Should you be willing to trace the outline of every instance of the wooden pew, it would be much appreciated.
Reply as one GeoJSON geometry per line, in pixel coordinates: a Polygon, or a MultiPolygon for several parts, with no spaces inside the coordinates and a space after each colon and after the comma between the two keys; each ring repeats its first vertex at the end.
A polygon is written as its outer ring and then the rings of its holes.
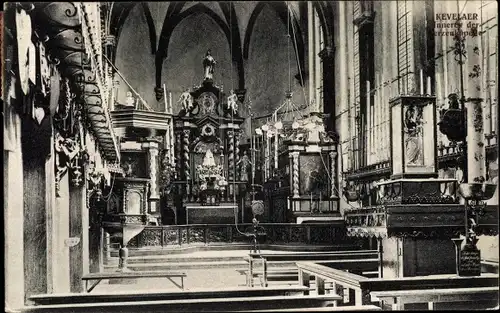
{"type": "Polygon", "coordinates": [[[479,309],[478,305],[479,301],[486,300],[494,300],[498,301],[499,291],[498,287],[477,287],[473,288],[457,288],[417,290],[402,290],[380,291],[375,291],[370,293],[373,301],[381,301],[392,306],[392,310],[404,310],[405,304],[426,303],[428,304],[428,310],[434,310],[435,302],[474,302],[470,308],[470,309],[475,308],[479,309]]]}
{"type": "Polygon", "coordinates": [[[82,278],[85,282],[87,292],[91,292],[103,279],[124,279],[147,278],[166,278],[170,280],[174,285],[181,289],[184,289],[184,278],[188,275],[184,272],[164,271],[127,271],[123,272],[110,272],[92,273],[84,275],[82,278]],[[181,283],[180,285],[171,279],[174,277],[178,277],[181,278],[181,283]],[[89,288],[88,284],[91,279],[95,281],[89,288]]]}
{"type": "Polygon", "coordinates": [[[298,262],[297,266],[299,269],[299,284],[310,288],[310,277],[314,276],[316,280],[316,290],[318,294],[324,294],[326,280],[333,283],[333,290],[337,290],[337,286],[341,286],[345,289],[352,290],[354,298],[355,305],[363,305],[372,304],[369,292],[373,291],[406,290],[450,289],[451,288],[498,287],[498,275],[494,274],[483,274],[478,277],[461,277],[454,275],[434,275],[414,277],[407,277],[390,279],[378,278],[369,278],[344,271],[327,267],[323,265],[310,262],[298,262]]]}
{"type": "MultiPolygon", "coordinates": [[[[268,281],[269,269],[271,265],[279,266],[280,265],[289,265],[299,261],[306,261],[327,263],[333,266],[334,264],[338,267],[348,269],[352,269],[352,263],[357,267],[365,265],[366,267],[365,271],[373,272],[375,270],[380,271],[379,253],[375,250],[356,250],[354,251],[340,251],[318,252],[302,252],[272,253],[250,253],[246,260],[248,262],[247,281],[247,286],[253,286],[253,277],[257,276],[255,273],[255,265],[261,264],[262,268],[262,286],[268,286],[268,281]]],[[[359,268],[359,273],[363,272],[363,268],[359,268]]]]}
{"type": "Polygon", "coordinates": [[[329,307],[307,308],[302,308],[280,309],[276,309],[271,311],[267,310],[257,310],[243,311],[246,312],[321,312],[344,311],[378,311],[383,310],[379,307],[374,305],[364,305],[362,306],[351,306],[333,307],[329,307]]]}
{"type": "Polygon", "coordinates": [[[72,293],[50,294],[35,295],[30,297],[33,302],[38,305],[70,304],[71,303],[92,303],[115,302],[144,301],[170,300],[189,299],[219,298],[246,297],[281,296],[302,295],[309,290],[307,287],[295,285],[296,286],[280,286],[264,288],[239,287],[228,289],[204,289],[168,291],[150,291],[146,290],[141,292],[135,291],[127,291],[108,293],[72,293]]]}
{"type": "Polygon", "coordinates": [[[499,264],[498,260],[481,260],[481,264],[482,272],[485,273],[494,273],[498,274],[499,272],[499,264]]]}
{"type": "Polygon", "coordinates": [[[286,308],[308,308],[323,307],[333,304],[342,298],[337,295],[325,295],[323,296],[287,296],[253,297],[217,298],[150,301],[116,302],[92,303],[85,303],[54,305],[31,306],[23,308],[22,312],[51,313],[59,313],[63,312],[80,313],[87,312],[98,313],[102,312],[113,313],[129,313],[184,312],[214,311],[221,312],[226,311],[236,312],[234,311],[263,310],[272,310],[286,308]]]}

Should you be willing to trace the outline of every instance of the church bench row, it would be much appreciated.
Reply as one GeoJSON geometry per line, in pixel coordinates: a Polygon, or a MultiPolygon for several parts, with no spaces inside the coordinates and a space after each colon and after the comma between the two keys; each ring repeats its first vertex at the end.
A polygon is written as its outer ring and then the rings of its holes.
{"type": "Polygon", "coordinates": [[[485,273],[499,273],[499,264],[498,260],[482,260],[481,263],[482,272],[485,273]]]}
{"type": "Polygon", "coordinates": [[[247,283],[249,286],[253,286],[253,277],[257,266],[262,266],[263,285],[267,287],[267,278],[270,271],[269,268],[273,265],[289,265],[299,261],[328,262],[332,266],[337,266],[341,268],[349,268],[353,264],[359,263],[368,268],[365,269],[359,268],[359,273],[366,271],[380,270],[379,254],[377,250],[356,250],[352,251],[341,251],[319,252],[295,252],[266,254],[258,253],[251,253],[244,259],[248,262],[247,283]]]}
{"type": "Polygon", "coordinates": [[[184,272],[164,271],[125,271],[123,272],[110,272],[92,273],[84,275],[82,278],[85,282],[86,287],[85,288],[87,292],[91,292],[102,280],[107,279],[125,279],[148,278],[166,278],[170,280],[174,285],[181,289],[184,289],[184,278],[188,275],[184,272]],[[172,278],[181,278],[181,285],[172,280],[172,278]],[[89,281],[94,281],[94,283],[88,288],[89,281]]]}
{"type": "Polygon", "coordinates": [[[435,275],[414,277],[392,278],[394,279],[382,278],[369,278],[341,270],[310,262],[298,262],[297,266],[299,269],[299,284],[310,288],[310,277],[314,275],[316,282],[316,290],[317,294],[324,294],[325,286],[325,282],[333,282],[333,290],[337,290],[337,286],[353,291],[354,301],[355,305],[363,305],[371,303],[369,293],[375,291],[423,290],[436,289],[465,288],[490,287],[496,287],[498,290],[498,275],[492,274],[484,274],[478,277],[461,277],[454,275],[435,275]]]}
{"type": "Polygon", "coordinates": [[[278,286],[266,288],[261,288],[239,287],[219,289],[205,289],[183,290],[171,291],[173,290],[157,291],[127,291],[108,293],[72,293],[50,294],[35,295],[30,297],[31,301],[38,305],[85,303],[120,302],[139,301],[149,301],[190,299],[219,298],[246,297],[281,296],[289,296],[302,295],[309,290],[307,287],[295,285],[296,286],[278,286]]]}
{"type": "Polygon", "coordinates": [[[365,305],[361,306],[350,306],[332,307],[328,307],[306,308],[301,308],[281,309],[277,309],[272,311],[266,310],[258,310],[244,311],[247,312],[321,312],[344,311],[381,311],[382,309],[375,305],[365,305]]]}
{"type": "MultiPolygon", "coordinates": [[[[350,272],[359,273],[365,277],[379,277],[379,259],[354,259],[352,260],[346,260],[324,261],[319,260],[313,263],[326,265],[326,266],[338,269],[346,270],[350,272]]],[[[291,278],[291,279],[296,281],[298,278],[298,268],[296,267],[287,267],[283,268],[279,267],[271,268],[263,268],[261,272],[253,272],[252,277],[260,277],[262,286],[267,286],[266,283],[273,281],[278,281],[291,278]]],[[[249,270],[238,269],[237,271],[247,276],[247,286],[252,283],[248,281],[250,278],[250,274],[249,270]]]]}
{"type": "Polygon", "coordinates": [[[87,312],[98,313],[102,312],[113,313],[135,313],[139,312],[143,313],[164,312],[186,312],[213,311],[220,312],[229,311],[233,312],[253,310],[273,310],[285,308],[306,308],[323,307],[334,304],[342,298],[337,295],[307,296],[286,296],[252,297],[216,298],[150,301],[116,302],[92,303],[85,303],[54,305],[48,305],[25,307],[21,312],[43,313],[59,313],[63,312],[80,313],[87,312]]]}
{"type": "Polygon", "coordinates": [[[380,291],[374,291],[370,293],[373,301],[381,301],[392,306],[392,310],[404,310],[406,304],[427,303],[429,310],[434,310],[436,302],[470,302],[467,304],[462,304],[463,309],[482,309],[491,307],[498,304],[499,291],[498,287],[474,287],[472,288],[459,288],[415,290],[402,290],[380,291]],[[485,301],[491,303],[485,307],[481,307],[485,301]]]}

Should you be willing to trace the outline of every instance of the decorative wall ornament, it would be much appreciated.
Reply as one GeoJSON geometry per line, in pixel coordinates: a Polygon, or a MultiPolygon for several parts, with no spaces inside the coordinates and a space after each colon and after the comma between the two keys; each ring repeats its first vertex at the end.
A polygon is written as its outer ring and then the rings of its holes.
{"type": "Polygon", "coordinates": [[[74,139],[62,137],[59,133],[56,133],[54,143],[55,153],[56,151],[55,160],[55,178],[56,196],[60,196],[59,194],[60,180],[65,173],[71,168],[73,159],[79,154],[80,150],[80,145],[74,139]]]}
{"type": "Polygon", "coordinates": [[[174,179],[174,174],[175,168],[172,163],[169,157],[170,153],[166,148],[160,154],[161,162],[160,166],[159,185],[160,190],[160,194],[164,196],[169,195],[172,187],[172,182],[174,179]]]}

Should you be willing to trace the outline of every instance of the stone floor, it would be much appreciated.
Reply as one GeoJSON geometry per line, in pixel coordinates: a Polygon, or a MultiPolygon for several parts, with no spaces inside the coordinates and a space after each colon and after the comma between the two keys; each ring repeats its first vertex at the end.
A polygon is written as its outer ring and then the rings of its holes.
{"type": "MultiPolygon", "coordinates": [[[[208,269],[193,269],[181,270],[188,275],[184,279],[185,290],[200,289],[221,288],[245,286],[246,280],[245,276],[237,272],[235,268],[210,268],[208,269]]],[[[131,284],[109,284],[108,280],[104,280],[91,292],[113,292],[117,291],[156,290],[180,290],[169,279],[163,278],[145,278],[136,280],[131,284]]],[[[167,255],[170,262],[175,262],[175,258],[184,258],[188,257],[199,258],[224,257],[228,256],[233,257],[237,256],[242,258],[248,255],[249,250],[230,250],[226,251],[201,251],[189,253],[167,255]]],[[[181,278],[172,278],[175,282],[179,283],[181,278]]],[[[264,251],[263,249],[262,253],[272,251],[264,251]]]]}
{"type": "MultiPolygon", "coordinates": [[[[238,273],[235,269],[229,268],[225,268],[223,269],[207,269],[185,270],[187,277],[184,278],[184,282],[185,290],[201,289],[222,288],[244,286],[245,284],[245,276],[238,273]]],[[[104,292],[127,291],[137,291],[142,290],[146,291],[161,290],[166,290],[171,291],[180,289],[174,285],[171,281],[165,278],[145,278],[143,279],[138,279],[132,284],[109,284],[108,280],[104,280],[91,292],[104,292]]],[[[179,283],[181,278],[172,278],[175,282],[179,283]]]]}

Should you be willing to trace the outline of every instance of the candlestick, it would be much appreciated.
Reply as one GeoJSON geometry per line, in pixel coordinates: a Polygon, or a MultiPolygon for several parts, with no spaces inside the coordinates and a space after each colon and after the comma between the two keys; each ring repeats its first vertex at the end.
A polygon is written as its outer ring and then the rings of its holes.
{"type": "Polygon", "coordinates": [[[424,93],[424,82],[423,75],[423,71],[421,68],[420,73],[420,94],[423,95],[424,93]]]}
{"type": "Polygon", "coordinates": [[[431,78],[429,75],[427,78],[427,95],[431,95],[432,94],[431,85],[431,78]]]}

